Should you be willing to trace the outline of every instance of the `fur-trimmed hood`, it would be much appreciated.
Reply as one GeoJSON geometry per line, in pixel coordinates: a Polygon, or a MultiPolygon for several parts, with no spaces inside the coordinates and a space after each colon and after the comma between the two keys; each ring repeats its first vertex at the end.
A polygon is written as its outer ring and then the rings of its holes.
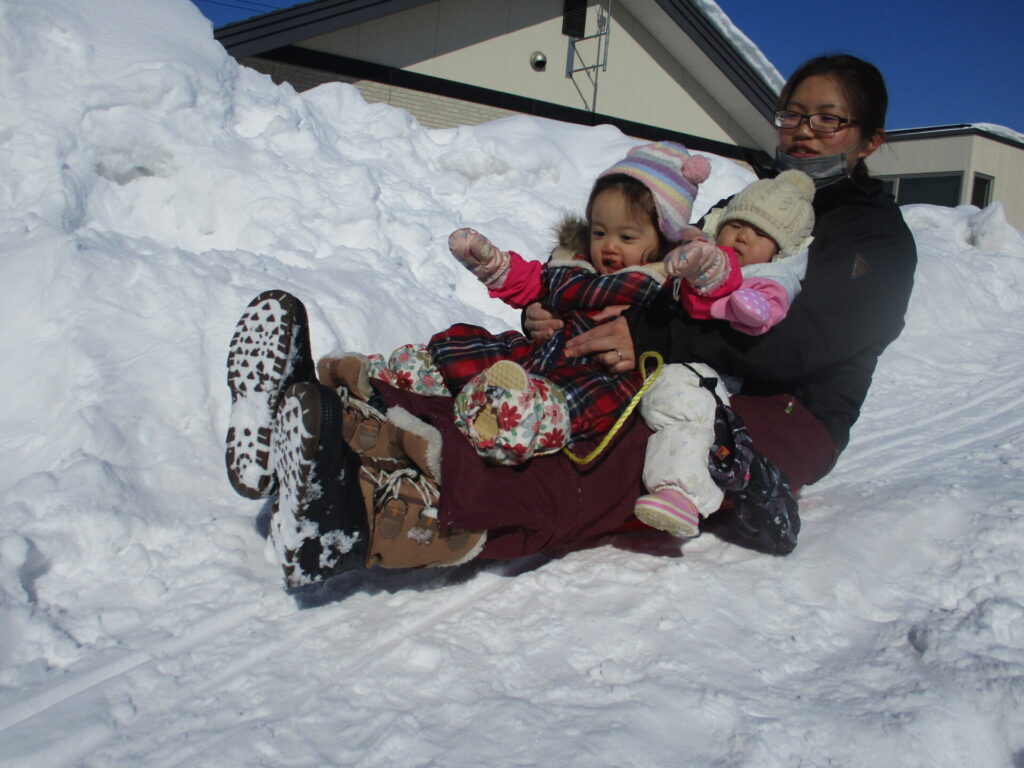
{"type": "Polygon", "coordinates": [[[553,230],[555,237],[556,246],[550,255],[549,260],[563,260],[584,257],[589,250],[589,228],[585,219],[573,214],[565,213],[553,230]]]}

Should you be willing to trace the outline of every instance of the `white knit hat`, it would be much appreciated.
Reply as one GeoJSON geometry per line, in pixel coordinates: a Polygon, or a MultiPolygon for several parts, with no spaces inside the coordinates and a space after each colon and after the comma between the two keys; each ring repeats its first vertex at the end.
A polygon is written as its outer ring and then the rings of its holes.
{"type": "Polygon", "coordinates": [[[734,220],[743,220],[758,228],[774,240],[780,249],[777,258],[792,256],[807,246],[814,224],[814,212],[811,204],[815,193],[814,181],[806,174],[796,170],[786,170],[773,179],[763,179],[753,183],[736,194],[727,205],[716,224],[715,236],[724,223],[734,220]]]}

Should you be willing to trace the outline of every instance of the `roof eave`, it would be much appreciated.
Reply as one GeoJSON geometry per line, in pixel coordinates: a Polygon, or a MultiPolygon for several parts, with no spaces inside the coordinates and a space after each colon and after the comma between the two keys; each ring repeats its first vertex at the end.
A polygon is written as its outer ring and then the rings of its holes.
{"type": "Polygon", "coordinates": [[[778,93],[731,43],[693,0],[655,0],[656,4],[672,19],[679,28],[688,34],[701,50],[738,91],[767,119],[775,112],[778,93]]]}
{"type": "Polygon", "coordinates": [[[886,131],[886,141],[891,142],[908,141],[918,139],[951,137],[969,135],[981,136],[997,142],[1024,149],[1024,142],[1012,136],[974,124],[953,124],[951,125],[924,127],[886,131]]]}
{"type": "Polygon", "coordinates": [[[219,27],[214,32],[215,37],[234,58],[256,55],[262,52],[292,44],[323,34],[353,26],[426,4],[435,0],[316,0],[219,27]]]}
{"type": "MultiPolygon", "coordinates": [[[[654,16],[660,21],[666,16],[673,24],[655,23],[652,31],[670,51],[673,35],[677,44],[682,38],[673,30],[678,30],[693,44],[675,45],[691,50],[690,58],[701,62],[682,62],[693,65],[691,73],[704,89],[726,100],[724,104],[740,125],[763,148],[774,145],[774,131],[769,122],[775,107],[776,91],[722,33],[694,0],[621,0],[638,19],[654,16]]],[[[316,0],[303,4],[221,27],[215,30],[215,36],[234,57],[241,58],[299,43],[308,39],[430,3],[436,0],[316,0]]]]}

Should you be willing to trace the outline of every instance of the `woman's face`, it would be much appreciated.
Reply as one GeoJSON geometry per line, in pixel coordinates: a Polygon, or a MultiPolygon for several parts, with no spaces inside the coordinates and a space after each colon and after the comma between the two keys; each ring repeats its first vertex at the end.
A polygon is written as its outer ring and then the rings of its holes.
{"type": "MultiPolygon", "coordinates": [[[[853,167],[858,160],[871,154],[881,142],[881,136],[865,142],[858,126],[847,123],[835,134],[820,134],[811,130],[808,121],[804,120],[796,129],[778,129],[778,148],[782,153],[800,158],[835,155],[847,152],[849,169],[853,167]]],[[[851,120],[856,120],[842,89],[837,81],[830,77],[813,75],[804,79],[793,92],[784,108],[804,115],[826,113],[851,120]]]]}

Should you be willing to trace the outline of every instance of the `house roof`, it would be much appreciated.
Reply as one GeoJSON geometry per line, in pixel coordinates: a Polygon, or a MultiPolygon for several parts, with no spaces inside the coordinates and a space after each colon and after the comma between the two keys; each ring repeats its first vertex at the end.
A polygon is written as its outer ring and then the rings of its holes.
{"type": "MultiPolygon", "coordinates": [[[[736,38],[725,35],[706,13],[703,5],[696,0],[620,0],[637,18],[648,22],[647,27],[669,51],[685,60],[683,48],[692,43],[711,63],[712,67],[695,67],[694,77],[713,93],[720,90],[714,86],[724,80],[731,84],[762,117],[769,118],[775,107],[776,88],[766,80],[763,71],[752,63],[748,53],[737,47],[736,38]],[[666,15],[674,25],[658,24],[666,15]]],[[[316,0],[220,27],[214,35],[235,58],[252,56],[430,3],[436,0],[316,0]]]]}
{"type": "MultiPolygon", "coordinates": [[[[706,4],[691,0],[621,0],[640,19],[651,19],[649,29],[667,49],[674,52],[673,37],[678,38],[680,32],[685,33],[718,70],[755,108],[763,117],[770,119],[775,110],[779,87],[767,80],[762,67],[754,66],[750,56],[750,49],[757,50],[751,42],[745,51],[737,46],[738,39],[743,37],[722,12],[715,21],[707,12],[706,4]],[[652,19],[649,9],[645,11],[644,6],[656,6],[674,22],[675,28],[665,26],[652,19]],[[723,34],[723,22],[731,34],[723,34]]],[[[763,63],[774,69],[762,55],[763,63]]],[[[699,72],[694,74],[701,80],[699,72]]]]}
{"type": "Polygon", "coordinates": [[[431,0],[315,0],[223,26],[215,30],[215,36],[234,58],[257,55],[262,52],[377,19],[435,1],[431,0]]]}
{"type": "Polygon", "coordinates": [[[1024,149],[1024,135],[1005,127],[986,123],[976,124],[957,124],[941,126],[925,127],[886,131],[886,142],[906,141],[918,139],[970,135],[982,136],[998,142],[1024,149]]]}

